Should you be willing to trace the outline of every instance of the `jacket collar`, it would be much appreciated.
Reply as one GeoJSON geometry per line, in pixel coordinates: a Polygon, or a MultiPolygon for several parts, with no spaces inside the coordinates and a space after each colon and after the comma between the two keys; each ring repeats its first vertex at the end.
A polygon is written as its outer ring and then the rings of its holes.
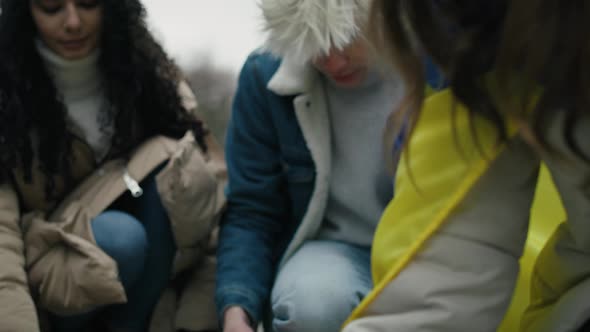
{"type": "Polygon", "coordinates": [[[285,57],[277,70],[270,80],[267,86],[269,90],[281,96],[302,94],[309,91],[318,75],[317,72],[309,62],[303,63],[289,57],[285,57]]]}

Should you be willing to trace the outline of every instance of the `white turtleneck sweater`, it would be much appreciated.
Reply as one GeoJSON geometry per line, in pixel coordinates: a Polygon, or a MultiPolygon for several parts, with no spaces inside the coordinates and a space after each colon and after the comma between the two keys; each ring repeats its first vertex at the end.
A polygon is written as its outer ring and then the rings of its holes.
{"type": "Polygon", "coordinates": [[[96,50],[85,58],[77,60],[66,60],[55,53],[38,40],[36,44],[39,53],[44,62],[65,105],[69,119],[70,124],[73,128],[75,133],[85,140],[93,150],[97,161],[102,159],[108,152],[114,130],[112,124],[101,129],[100,118],[105,110],[106,102],[97,63],[100,51],[96,50]]]}

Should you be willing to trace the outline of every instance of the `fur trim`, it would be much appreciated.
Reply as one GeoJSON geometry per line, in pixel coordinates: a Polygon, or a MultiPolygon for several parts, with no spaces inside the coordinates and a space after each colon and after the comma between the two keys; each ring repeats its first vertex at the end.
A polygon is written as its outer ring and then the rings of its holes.
{"type": "Polygon", "coordinates": [[[329,53],[332,48],[341,49],[348,45],[359,35],[366,20],[371,2],[370,0],[260,0],[259,4],[266,22],[264,28],[268,34],[265,48],[281,58],[287,55],[293,60],[300,62],[305,62],[316,56],[329,53]]]}

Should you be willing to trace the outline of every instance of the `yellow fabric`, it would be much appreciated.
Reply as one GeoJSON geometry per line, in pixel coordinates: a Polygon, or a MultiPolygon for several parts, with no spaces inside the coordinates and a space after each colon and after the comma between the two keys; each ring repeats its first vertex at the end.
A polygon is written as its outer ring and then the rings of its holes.
{"type": "Polygon", "coordinates": [[[468,112],[460,105],[453,106],[454,101],[451,92],[447,90],[430,96],[425,102],[407,151],[402,157],[397,171],[395,199],[386,208],[375,234],[372,252],[372,272],[375,288],[354,311],[347,322],[359,317],[381,292],[412,259],[422,246],[444,222],[449,214],[462,200],[477,180],[487,169],[491,161],[501,152],[502,148],[496,144],[496,130],[489,122],[474,117],[473,128],[470,124],[468,112]],[[477,140],[473,139],[473,132],[477,132],[477,140]],[[439,165],[445,165],[443,170],[439,165]]]}
{"type": "MultiPolygon", "coordinates": [[[[468,112],[460,105],[454,106],[452,94],[447,90],[431,96],[425,101],[421,116],[416,125],[407,153],[403,155],[398,168],[396,180],[396,197],[385,210],[376,232],[372,252],[372,274],[375,287],[354,311],[345,324],[362,316],[364,312],[390,282],[403,270],[425,243],[443,224],[453,210],[463,199],[475,183],[487,170],[491,161],[504,149],[496,144],[496,132],[492,125],[482,119],[474,119],[473,126],[470,125],[468,112]],[[475,131],[477,139],[473,140],[475,131]]],[[[517,332],[522,313],[528,304],[528,294],[530,275],[536,256],[556,226],[555,220],[563,220],[564,212],[547,170],[542,170],[531,218],[532,222],[524,256],[521,261],[522,270],[512,305],[499,332],[517,332]]],[[[515,133],[514,128],[510,128],[511,134],[515,133]]]]}
{"type": "Polygon", "coordinates": [[[502,324],[497,332],[514,332],[519,331],[522,318],[524,312],[528,307],[530,300],[531,275],[534,265],[541,250],[558,225],[566,218],[566,213],[561,203],[559,195],[546,168],[542,166],[531,212],[531,223],[524,253],[520,261],[521,270],[519,276],[516,289],[510,307],[502,324]]]}

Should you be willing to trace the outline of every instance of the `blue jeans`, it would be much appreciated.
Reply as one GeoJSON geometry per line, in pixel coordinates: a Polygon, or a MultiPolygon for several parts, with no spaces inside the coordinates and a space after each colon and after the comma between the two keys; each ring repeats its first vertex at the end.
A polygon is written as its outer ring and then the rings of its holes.
{"type": "Polygon", "coordinates": [[[370,248],[357,246],[341,242],[325,240],[307,241],[283,267],[278,274],[271,296],[272,317],[272,330],[276,332],[337,332],[353,310],[372,288],[372,282],[370,268],[370,248]]]}
{"type": "Polygon", "coordinates": [[[97,309],[86,314],[66,317],[54,317],[53,322],[57,332],[81,331],[99,314],[110,327],[125,331],[146,331],[149,318],[155,305],[169,281],[176,248],[168,216],[159,198],[154,175],[153,174],[140,183],[145,193],[137,199],[126,194],[113,205],[113,209],[104,212],[93,219],[91,225],[96,242],[101,249],[116,261],[120,278],[129,302],[97,309]]]}

